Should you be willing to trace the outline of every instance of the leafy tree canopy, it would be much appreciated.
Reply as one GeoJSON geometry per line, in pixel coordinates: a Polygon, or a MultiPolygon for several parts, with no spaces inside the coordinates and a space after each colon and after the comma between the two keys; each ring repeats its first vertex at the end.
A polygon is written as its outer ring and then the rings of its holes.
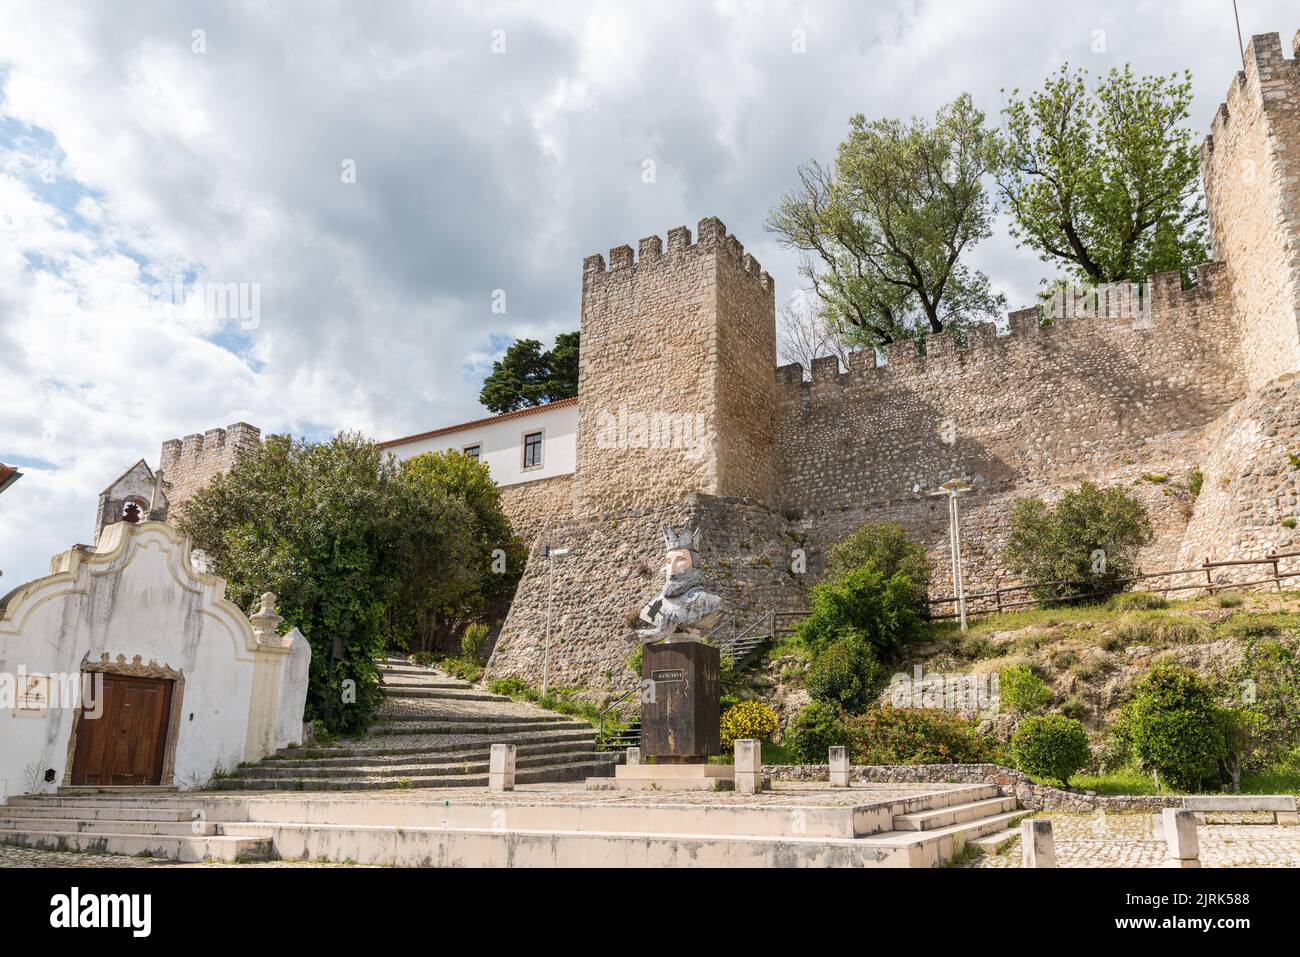
{"type": "Polygon", "coordinates": [[[1019,90],[1012,90],[1005,108],[1005,165],[998,181],[1014,222],[1013,233],[1047,260],[1061,263],[1073,278],[1086,282],[1139,281],[1156,273],[1179,270],[1189,282],[1192,269],[1209,258],[1197,139],[1185,125],[1192,97],[1190,75],[1138,76],[1128,67],[1112,71],[1089,91],[1086,70],[1071,70],[1067,63],[1037,91],[1022,98],[1019,90]]]}
{"type": "Polygon", "coordinates": [[[371,442],[353,434],[340,434],[327,443],[310,443],[272,435],[260,449],[239,459],[231,471],[206,486],[188,503],[180,526],[215,562],[215,570],[227,580],[227,597],[249,610],[264,590],[276,593],[278,612],[309,639],[313,651],[307,717],[324,719],[332,730],[349,731],[364,726],[382,701],[376,662],[390,641],[404,642],[410,622],[402,610],[421,607],[430,594],[473,576],[483,563],[482,531],[472,501],[476,494],[452,481],[413,481],[371,442]],[[336,640],[342,652],[339,661],[332,656],[336,640]]]}
{"type": "Polygon", "coordinates": [[[479,401],[494,413],[503,413],[576,396],[578,389],[579,331],[557,335],[553,349],[543,350],[541,342],[533,339],[519,339],[509,346],[503,358],[494,362],[491,373],[485,378],[479,401]]]}
{"type": "Polygon", "coordinates": [[[995,316],[1005,307],[1002,297],[993,294],[986,276],[961,262],[964,252],[991,234],[993,207],[983,181],[998,165],[997,137],[967,94],[939,110],[934,121],[885,119],[869,121],[860,115],[851,118],[849,138],[840,145],[833,169],[812,162],[799,169],[800,186],[782,197],[766,223],[781,245],[805,252],[802,270],[819,299],[829,326],[854,330],[858,345],[877,345],[920,336],[995,316]]]}

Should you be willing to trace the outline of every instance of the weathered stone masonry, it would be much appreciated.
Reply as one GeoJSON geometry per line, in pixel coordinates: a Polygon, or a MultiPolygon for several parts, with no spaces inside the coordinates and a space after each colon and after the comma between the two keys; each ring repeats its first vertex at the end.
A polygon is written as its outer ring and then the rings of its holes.
{"type": "Polygon", "coordinates": [[[225,429],[213,428],[202,434],[192,434],[181,439],[173,439],[163,442],[159,465],[168,484],[169,522],[174,524],[183,512],[185,503],[199,490],[218,475],[228,473],[240,456],[259,447],[261,440],[260,428],[242,422],[236,422],[225,429]]]}

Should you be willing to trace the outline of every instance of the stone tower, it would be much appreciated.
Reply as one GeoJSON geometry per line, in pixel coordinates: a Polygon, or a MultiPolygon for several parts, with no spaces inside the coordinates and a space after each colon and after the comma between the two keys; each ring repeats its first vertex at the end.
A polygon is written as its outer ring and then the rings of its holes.
{"type": "Polygon", "coordinates": [[[1245,69],[1236,75],[1202,149],[1202,165],[1215,257],[1225,262],[1232,289],[1233,310],[1240,326],[1243,365],[1251,388],[1261,387],[1279,376],[1300,369],[1300,32],[1291,42],[1296,59],[1285,58],[1279,34],[1254,35],[1246,52],[1245,69]]]}
{"type": "Polygon", "coordinates": [[[669,230],[666,251],[658,235],[641,239],[637,256],[629,245],[610,249],[608,270],[602,255],[587,256],[583,265],[578,442],[574,499],[580,515],[662,504],[695,493],[753,498],[769,504],[775,500],[775,321],[773,280],[716,217],[700,220],[696,243],[685,226],[669,230]]]}

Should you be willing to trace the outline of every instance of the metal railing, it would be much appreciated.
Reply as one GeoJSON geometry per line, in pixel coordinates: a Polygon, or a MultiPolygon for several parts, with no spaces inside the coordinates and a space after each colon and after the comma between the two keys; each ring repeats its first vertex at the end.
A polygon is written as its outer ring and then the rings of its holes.
{"type": "MultiPolygon", "coordinates": [[[[1205,574],[1205,581],[1186,584],[1170,583],[1146,589],[1166,595],[1170,593],[1194,590],[1209,593],[1272,584],[1280,591],[1283,580],[1300,576],[1300,569],[1282,570],[1279,564],[1282,559],[1300,557],[1300,550],[1267,554],[1260,558],[1211,561],[1208,557],[1197,567],[1142,573],[1115,579],[1117,583],[1128,585],[1158,579],[1173,579],[1177,576],[1205,574]],[[1273,574],[1241,581],[1214,581],[1213,569],[1259,565],[1270,566],[1273,574]]],[[[1114,593],[1109,591],[1038,598],[1031,595],[1031,591],[1069,584],[1065,579],[1040,583],[999,586],[992,591],[966,593],[967,615],[995,614],[1030,606],[1045,606],[1107,596],[1114,593]],[[983,604],[972,608],[972,601],[983,604]]],[[[929,606],[956,605],[958,598],[950,595],[928,600],[929,606]]],[[[959,618],[956,610],[945,614],[931,614],[931,620],[945,620],[959,618]]]]}

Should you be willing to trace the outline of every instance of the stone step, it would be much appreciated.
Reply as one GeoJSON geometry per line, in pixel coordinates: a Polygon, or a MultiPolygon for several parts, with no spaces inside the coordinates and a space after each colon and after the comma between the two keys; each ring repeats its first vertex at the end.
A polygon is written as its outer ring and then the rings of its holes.
{"type": "Polygon", "coordinates": [[[129,819],[84,819],[80,815],[73,817],[12,817],[5,815],[0,817],[0,831],[30,831],[37,828],[43,831],[97,833],[170,835],[199,837],[216,835],[216,826],[209,821],[153,821],[129,819]]]}
{"type": "MultiPolygon", "coordinates": [[[[479,752],[476,756],[460,761],[427,762],[411,765],[388,765],[379,760],[361,766],[325,767],[310,767],[261,764],[241,769],[233,774],[231,778],[296,778],[309,779],[365,777],[370,778],[408,778],[474,774],[487,774],[489,762],[487,752],[479,752]]],[[[516,756],[516,768],[542,767],[577,762],[588,762],[600,759],[600,752],[568,750],[562,752],[516,756]]]]}
{"type": "Polygon", "coordinates": [[[142,797],[175,794],[179,792],[179,787],[175,785],[127,786],[93,785],[73,785],[58,787],[58,794],[71,796],[82,795],[94,795],[113,796],[117,795],[142,797]]]}
{"type": "MultiPolygon", "coordinates": [[[[221,779],[217,784],[217,789],[235,791],[248,790],[304,791],[395,789],[452,787],[458,788],[487,786],[488,774],[446,774],[424,777],[406,777],[296,778],[254,777],[221,779]]],[[[614,761],[602,760],[562,763],[517,770],[516,783],[521,784],[583,780],[588,777],[604,777],[613,775],[614,761]]]]}
{"type": "MultiPolygon", "coordinates": [[[[380,764],[388,766],[439,763],[457,763],[467,760],[486,760],[492,741],[478,745],[461,745],[442,748],[424,748],[406,751],[372,750],[360,755],[316,758],[295,758],[271,757],[260,763],[259,768],[346,768],[380,764]],[[437,761],[430,760],[436,755],[437,761]]],[[[576,734],[567,739],[534,743],[515,741],[503,743],[515,743],[517,757],[563,753],[579,750],[595,751],[593,736],[576,734]]]]}
{"type": "Polygon", "coordinates": [[[1015,810],[1018,801],[1013,797],[997,797],[994,798],[913,813],[899,815],[894,818],[894,829],[900,831],[913,831],[932,830],[1015,810]]]}
{"type": "Polygon", "coordinates": [[[467,689],[398,685],[384,687],[385,696],[390,700],[397,701],[412,699],[430,699],[452,701],[478,701],[500,703],[512,702],[511,698],[474,688],[467,689]]]}
{"type": "Polygon", "coordinates": [[[372,730],[372,737],[407,734],[472,734],[500,736],[537,729],[539,725],[552,729],[570,731],[584,730],[593,731],[592,726],[586,722],[564,720],[557,718],[524,719],[520,721],[507,721],[499,719],[478,719],[466,720],[441,718],[433,720],[398,719],[377,724],[372,730]]]}
{"type": "Polygon", "coordinates": [[[1018,827],[1013,827],[973,839],[969,843],[976,847],[985,854],[992,855],[997,854],[1017,840],[1020,836],[1020,831],[1018,827]]]}
{"type": "Polygon", "coordinates": [[[392,674],[384,673],[382,686],[387,690],[392,689],[419,688],[442,689],[453,691],[467,691],[476,690],[474,685],[459,680],[436,675],[392,674]]]}
{"type": "Polygon", "coordinates": [[[405,743],[415,735],[386,735],[380,743],[370,739],[327,746],[285,749],[267,758],[263,762],[293,761],[298,762],[343,762],[355,760],[364,761],[377,754],[411,756],[417,758],[433,754],[456,753],[478,748],[489,749],[492,743],[513,743],[518,746],[571,744],[594,745],[595,735],[588,726],[585,730],[540,730],[518,731],[508,735],[493,734],[451,735],[434,734],[434,737],[448,737],[447,743],[409,745],[405,743]]]}
{"type": "Polygon", "coordinates": [[[265,860],[274,856],[274,850],[270,836],[189,836],[84,832],[76,831],[15,830],[0,832],[0,843],[49,850],[90,852],[138,857],[147,856],[191,863],[205,861],[265,860]]]}

